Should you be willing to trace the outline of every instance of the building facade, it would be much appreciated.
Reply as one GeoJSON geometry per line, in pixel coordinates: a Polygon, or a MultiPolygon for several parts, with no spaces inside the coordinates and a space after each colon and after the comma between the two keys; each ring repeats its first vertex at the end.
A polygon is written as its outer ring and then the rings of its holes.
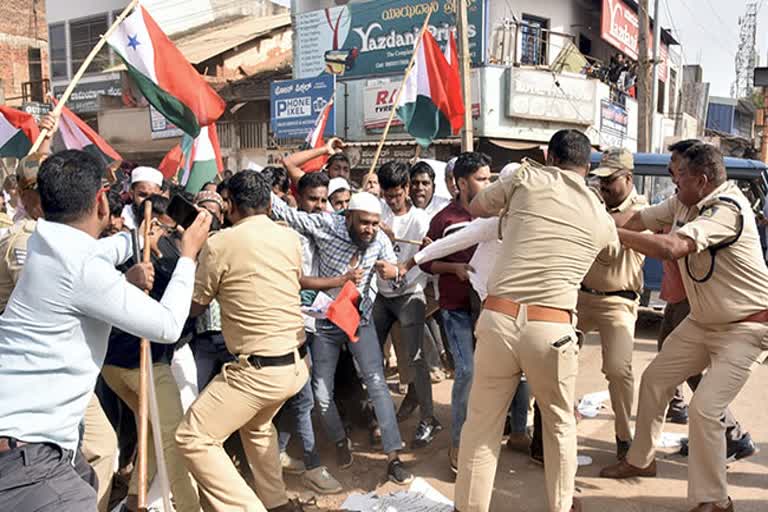
{"type": "Polygon", "coordinates": [[[48,47],[48,34],[46,20],[46,6],[44,0],[3,0],[0,4],[0,104],[5,103],[14,106],[20,106],[25,103],[42,101],[49,87],[48,47]]]}
{"type": "MultiPolygon", "coordinates": [[[[575,128],[586,132],[595,147],[623,146],[636,151],[638,112],[634,86],[638,41],[638,5],[632,0],[517,0],[513,2],[469,0],[469,30],[472,61],[472,103],[476,146],[492,155],[499,164],[525,156],[538,156],[553,133],[562,128],[575,128]]],[[[347,70],[338,80],[336,100],[336,133],[351,142],[360,168],[368,164],[399,87],[411,51],[413,36],[418,30],[429,5],[439,5],[430,19],[430,30],[441,45],[447,41],[455,24],[453,0],[430,2],[390,1],[385,3],[330,0],[292,0],[295,33],[294,50],[294,77],[305,78],[322,71],[323,51],[333,50],[347,57],[347,70]]],[[[662,30],[657,101],[655,106],[653,150],[662,150],[665,139],[676,134],[683,66],[675,39],[667,32],[662,30]]],[[[415,143],[401,127],[395,125],[387,141],[393,155],[414,153],[415,143]]],[[[457,151],[456,138],[435,141],[428,154],[442,158],[457,151]]]]}

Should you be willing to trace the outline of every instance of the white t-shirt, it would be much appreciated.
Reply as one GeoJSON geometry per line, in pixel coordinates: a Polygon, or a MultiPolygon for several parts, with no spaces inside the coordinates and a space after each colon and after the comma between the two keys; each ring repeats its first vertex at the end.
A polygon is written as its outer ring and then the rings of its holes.
{"type": "MultiPolygon", "coordinates": [[[[388,206],[383,208],[382,217],[382,222],[391,228],[397,239],[417,241],[421,242],[428,232],[430,219],[424,210],[411,206],[407,213],[396,217],[388,206]]],[[[423,291],[428,277],[416,266],[407,273],[399,286],[395,286],[395,282],[378,279],[378,290],[384,297],[396,297],[423,291]]],[[[399,263],[405,263],[419,251],[421,245],[393,241],[392,244],[399,263]]]]}
{"type": "Polygon", "coordinates": [[[121,215],[124,221],[124,225],[128,230],[138,229],[137,219],[136,218],[132,207],[132,203],[124,206],[123,210],[121,215]]]}
{"type": "Polygon", "coordinates": [[[450,199],[449,199],[435,195],[434,194],[430,202],[424,209],[427,214],[430,221],[435,215],[441,211],[450,203],[450,199]]]}

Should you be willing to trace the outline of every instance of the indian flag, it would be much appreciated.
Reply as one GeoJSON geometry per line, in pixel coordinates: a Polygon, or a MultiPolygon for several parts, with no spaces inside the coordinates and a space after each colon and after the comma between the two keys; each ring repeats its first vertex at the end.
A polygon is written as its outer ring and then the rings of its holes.
{"type": "Polygon", "coordinates": [[[181,145],[181,150],[184,157],[177,175],[179,184],[185,187],[186,192],[195,194],[201,190],[204,184],[213,181],[223,169],[223,165],[215,123],[210,125],[202,127],[199,135],[195,140],[185,135],[181,145]]]}
{"type": "Polygon", "coordinates": [[[121,58],[127,67],[128,73],[147,100],[151,104],[171,122],[190,136],[197,137],[200,133],[201,127],[211,124],[221,116],[226,104],[206,82],[162,31],[143,6],[138,6],[132,14],[126,18],[108,39],[110,45],[121,58]]]}
{"type": "Polygon", "coordinates": [[[412,70],[404,84],[397,108],[397,115],[403,122],[408,132],[424,147],[429,146],[433,139],[456,134],[463,126],[464,107],[462,99],[458,63],[455,57],[455,41],[450,40],[452,59],[450,63],[443,54],[437,42],[429,31],[425,31],[412,70]]]}
{"type": "Polygon", "coordinates": [[[33,116],[21,111],[0,105],[0,157],[14,157],[20,159],[27,155],[33,144],[39,134],[39,129],[33,116]]]}
{"type": "Polygon", "coordinates": [[[97,133],[89,126],[71,111],[67,107],[63,107],[62,113],[57,134],[65,149],[78,149],[89,153],[96,157],[105,167],[116,161],[121,161],[122,157],[97,133]]]}

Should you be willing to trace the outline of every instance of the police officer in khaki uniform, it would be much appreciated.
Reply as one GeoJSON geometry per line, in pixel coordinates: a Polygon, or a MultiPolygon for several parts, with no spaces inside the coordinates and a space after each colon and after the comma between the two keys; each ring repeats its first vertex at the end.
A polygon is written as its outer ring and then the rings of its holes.
{"type": "Polygon", "coordinates": [[[549,142],[548,167],[529,164],[485,189],[471,202],[470,211],[474,217],[492,217],[504,210],[503,240],[498,259],[488,279],[488,296],[476,327],[475,371],[469,401],[468,416],[462,432],[455,496],[456,509],[461,512],[484,512],[489,509],[505,417],[523,371],[542,410],[545,454],[545,480],[549,512],[565,512],[582,510],[573,499],[576,459],[576,424],[573,412],[578,361],[578,349],[574,315],[579,285],[599,253],[608,247],[618,250],[618,240],[614,223],[597,194],[586,186],[585,177],[589,169],[590,142],[584,134],[575,130],[561,130],[549,142]]]}
{"type": "Polygon", "coordinates": [[[735,509],[728,495],[726,475],[726,440],[724,434],[723,413],[747,381],[752,369],[768,346],[768,270],[762,257],[756,222],[749,203],[736,184],[728,183],[722,153],[711,145],[697,144],[684,153],[683,162],[674,178],[678,193],[666,201],[643,210],[631,218],[619,232],[623,244],[648,256],[678,261],[692,312],[667,338],[661,351],[645,371],[641,380],[635,438],[625,460],[602,470],[601,476],[611,478],[648,477],[656,475],[655,448],[662,432],[666,407],[675,390],[687,377],[707,370],[689,404],[689,500],[696,505],[690,512],[730,512],[735,509]],[[636,233],[643,230],[661,231],[666,227],[672,228],[669,234],[636,233]]]}
{"type": "MultiPolygon", "coordinates": [[[[586,333],[596,330],[600,333],[603,361],[602,370],[608,381],[610,397],[615,416],[615,432],[617,444],[617,456],[620,460],[625,456],[631,441],[630,419],[633,405],[634,379],[632,368],[632,356],[639,299],[643,284],[642,267],[645,255],[623,247],[618,254],[610,254],[608,250],[600,253],[583,281],[578,300],[578,329],[586,333]]],[[[600,190],[608,211],[613,214],[639,210],[647,205],[647,200],[636,192],[633,183],[633,154],[626,149],[612,148],[604,152],[600,166],[590,174],[599,178],[600,190]]]]}
{"type": "Polygon", "coordinates": [[[36,188],[37,172],[43,155],[34,155],[23,160],[18,164],[16,174],[21,204],[26,212],[27,216],[12,226],[0,241],[0,312],[4,309],[17,282],[26,259],[27,249],[27,241],[35,229],[37,219],[42,216],[42,212],[39,195],[36,188]]]}
{"type": "Polygon", "coordinates": [[[192,314],[200,314],[214,298],[220,303],[222,331],[228,350],[238,358],[236,362],[228,363],[192,404],[177,430],[176,439],[183,458],[198,484],[203,499],[214,511],[287,512],[301,509],[288,499],[282,476],[277,433],[271,421],[285,402],[300,391],[308,379],[309,371],[303,319],[300,309],[300,286],[302,251],[298,235],[291,229],[279,226],[270,219],[271,184],[257,171],[244,171],[232,177],[229,183],[231,206],[228,216],[234,226],[212,236],[200,254],[196,278],[192,314]],[[221,444],[237,429],[252,469],[255,493],[241,477],[221,444]]]}

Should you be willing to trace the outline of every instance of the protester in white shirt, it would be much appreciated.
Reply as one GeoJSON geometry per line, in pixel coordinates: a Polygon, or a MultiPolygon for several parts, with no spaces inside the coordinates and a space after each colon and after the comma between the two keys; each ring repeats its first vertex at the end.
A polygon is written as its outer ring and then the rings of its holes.
{"type": "Polygon", "coordinates": [[[137,229],[140,223],[141,215],[138,209],[145,199],[153,195],[157,195],[161,193],[163,182],[163,175],[159,170],[149,167],[140,166],[135,168],[131,173],[131,182],[130,191],[132,199],[132,203],[125,206],[122,212],[125,227],[130,230],[137,229]]]}
{"type": "Polygon", "coordinates": [[[133,334],[163,343],[175,343],[188,316],[194,283],[195,259],[208,234],[210,215],[202,212],[184,234],[180,259],[161,301],[155,301],[129,283],[114,267],[132,256],[130,236],[123,234],[97,240],[109,223],[109,205],[102,183],[104,169],[95,158],[82,151],[65,151],[47,158],[38,175],[38,188],[45,220],[40,220],[28,243],[28,254],[24,270],[0,321],[0,379],[3,388],[0,403],[0,510],[23,510],[26,503],[54,504],[57,511],[74,512],[96,509],[96,494],[77,474],[71,464],[78,441],[78,430],[104,359],[109,332],[113,325],[133,334]]]}
{"type": "MultiPolygon", "coordinates": [[[[411,379],[404,403],[407,410],[415,404],[419,406],[421,416],[412,444],[412,449],[429,445],[442,427],[434,415],[430,374],[424,356],[424,328],[426,309],[424,290],[427,278],[419,268],[412,268],[404,275],[399,275],[396,281],[378,280],[378,295],[374,304],[373,317],[380,343],[383,347],[395,322],[399,320],[401,341],[407,352],[409,372],[411,379]]],[[[381,166],[377,173],[383,197],[387,205],[382,216],[382,228],[393,242],[393,248],[399,263],[406,263],[416,253],[429,228],[429,218],[424,211],[412,205],[409,196],[409,168],[405,163],[389,162],[381,166]]]]}

